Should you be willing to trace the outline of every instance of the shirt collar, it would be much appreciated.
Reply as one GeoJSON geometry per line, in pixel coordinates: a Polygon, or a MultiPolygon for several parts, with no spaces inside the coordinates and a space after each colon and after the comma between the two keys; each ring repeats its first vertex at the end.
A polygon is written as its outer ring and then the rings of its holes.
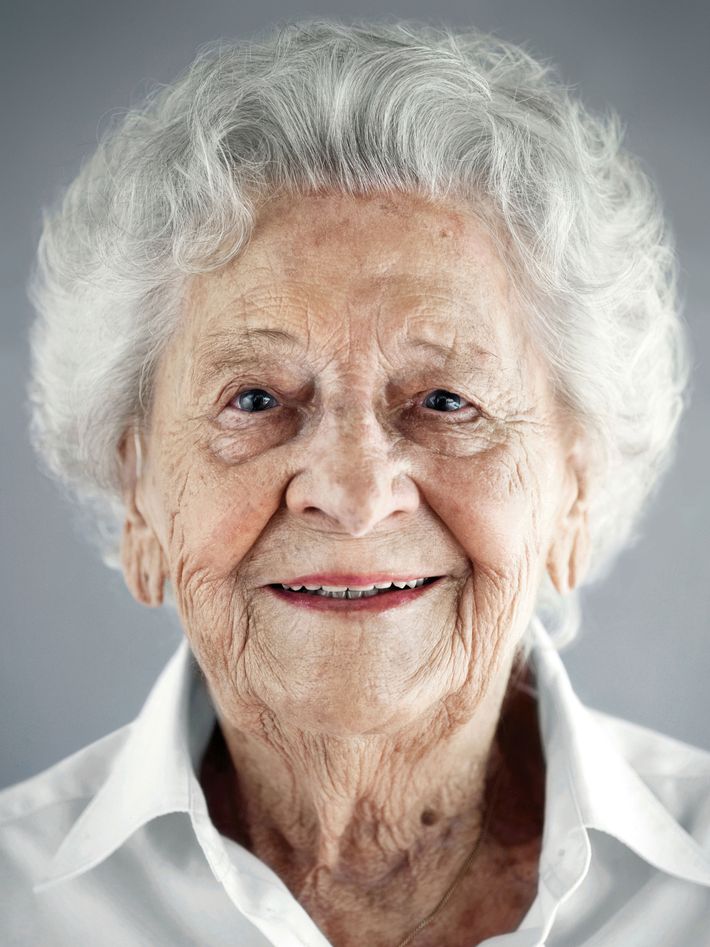
{"type": "MultiPolygon", "coordinates": [[[[655,867],[681,878],[710,886],[710,859],[639,777],[574,692],[562,660],[542,623],[534,617],[530,629],[534,641],[530,654],[537,682],[541,736],[546,759],[546,803],[540,876],[551,902],[558,900],[581,881],[589,866],[590,850],[587,828],[595,828],[614,836],[655,867]]],[[[38,891],[76,876],[102,862],[138,828],[158,816],[183,811],[204,822],[208,817],[206,803],[195,772],[215,722],[215,713],[204,680],[184,637],[153,687],[103,783],[65,837],[34,889],[38,891]]]]}
{"type": "Polygon", "coordinates": [[[141,826],[159,816],[174,812],[192,812],[196,809],[206,809],[204,797],[195,774],[201,751],[205,747],[215,721],[215,712],[187,640],[183,637],[178,647],[156,680],[137,718],[132,722],[128,737],[113,762],[109,774],[63,840],[42,877],[35,886],[35,892],[74,877],[100,863],[125,842],[127,838],[141,826]]]}
{"type": "MultiPolygon", "coordinates": [[[[599,830],[615,837],[654,867],[680,878],[710,886],[710,857],[679,823],[628,762],[618,747],[574,692],[567,671],[551,639],[539,619],[533,617],[531,631],[534,642],[531,655],[537,677],[541,736],[546,756],[548,803],[554,799],[555,806],[546,806],[543,851],[551,878],[555,877],[554,864],[558,841],[563,849],[566,837],[577,843],[587,828],[599,830]],[[557,793],[548,792],[554,783],[557,793]],[[556,805],[566,795],[566,802],[556,805]]],[[[563,877],[557,879],[560,884],[569,883],[576,871],[571,858],[563,877]]],[[[579,862],[590,854],[579,843],[579,862]]]]}

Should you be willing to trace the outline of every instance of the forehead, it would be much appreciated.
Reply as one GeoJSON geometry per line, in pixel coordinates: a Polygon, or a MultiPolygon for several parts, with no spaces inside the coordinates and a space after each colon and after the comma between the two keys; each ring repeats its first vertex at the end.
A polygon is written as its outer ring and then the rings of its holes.
{"type": "Polygon", "coordinates": [[[220,269],[194,276],[188,288],[185,325],[192,347],[207,336],[213,341],[260,329],[284,330],[306,336],[316,330],[335,335],[352,327],[353,320],[400,334],[412,333],[447,345],[466,338],[506,350],[521,334],[521,326],[512,319],[509,278],[505,262],[492,235],[473,209],[457,202],[432,202],[411,194],[391,194],[365,197],[336,194],[286,196],[267,202],[258,213],[250,241],[238,257],[220,269]]]}

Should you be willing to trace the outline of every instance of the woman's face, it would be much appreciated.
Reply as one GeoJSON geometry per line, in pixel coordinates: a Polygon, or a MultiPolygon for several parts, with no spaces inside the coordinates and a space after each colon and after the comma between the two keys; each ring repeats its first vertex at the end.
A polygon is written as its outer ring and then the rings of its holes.
{"type": "Polygon", "coordinates": [[[571,439],[556,409],[544,363],[536,354],[514,301],[504,263],[480,221],[460,204],[432,204],[407,195],[349,198],[338,194],[274,200],[261,211],[252,239],[240,257],[220,270],[192,277],[182,320],[158,367],[151,418],[124,536],[124,565],[153,581],[164,571],[173,587],[183,626],[223,716],[237,723],[266,710],[295,726],[335,735],[393,731],[443,706],[449,716],[470,716],[510,663],[530,616],[544,568],[566,571],[582,488],[571,439]],[[349,598],[283,590],[281,585],[360,586],[435,577],[420,587],[349,598]]]}

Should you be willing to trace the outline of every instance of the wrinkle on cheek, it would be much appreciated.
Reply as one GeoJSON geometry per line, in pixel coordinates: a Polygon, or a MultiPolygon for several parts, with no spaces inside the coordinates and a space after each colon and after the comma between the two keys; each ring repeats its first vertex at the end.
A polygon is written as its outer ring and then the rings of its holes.
{"type": "Polygon", "coordinates": [[[525,473],[523,464],[520,458],[513,458],[509,468],[509,473],[506,492],[509,499],[520,495],[523,491],[525,487],[525,473]]]}
{"type": "Polygon", "coordinates": [[[181,590],[180,605],[183,622],[189,637],[198,655],[200,664],[205,668],[211,681],[216,682],[219,690],[227,694],[239,693],[238,681],[244,680],[243,669],[253,620],[248,601],[242,601],[240,592],[229,577],[216,579],[201,569],[191,569],[188,563],[183,571],[185,578],[181,590]]]}
{"type": "Polygon", "coordinates": [[[509,573],[512,565],[523,554],[528,545],[538,548],[541,538],[543,497],[545,492],[544,478],[554,472],[546,469],[544,458],[533,454],[528,445],[522,439],[513,451],[501,450],[472,466],[465,494],[472,498],[468,518],[471,534],[476,534],[477,541],[474,553],[481,564],[502,574],[509,573]]]}
{"type": "MultiPolygon", "coordinates": [[[[482,700],[492,682],[499,679],[499,673],[504,657],[508,652],[511,633],[519,619],[521,603],[517,583],[511,581],[511,576],[493,579],[480,573],[474,576],[472,593],[474,604],[475,623],[473,631],[473,647],[466,686],[482,700]]],[[[517,578],[525,585],[525,576],[521,573],[517,578]]]]}
{"type": "Polygon", "coordinates": [[[497,679],[509,655],[511,636],[519,634],[534,597],[539,566],[541,507],[545,476],[552,473],[542,451],[533,456],[534,448],[521,437],[483,457],[457,461],[443,460],[430,470],[428,482],[437,486],[428,489],[427,499],[465,551],[471,564],[471,576],[459,597],[458,636],[463,643],[470,642],[466,656],[466,679],[458,689],[447,698],[447,714],[452,720],[464,716],[484,697],[492,682],[497,679]]]}
{"type": "Polygon", "coordinates": [[[168,515],[168,534],[167,543],[169,554],[177,547],[184,546],[184,531],[182,527],[181,513],[183,500],[187,489],[190,477],[189,469],[185,474],[181,485],[178,490],[174,504],[168,515]]]}
{"type": "Polygon", "coordinates": [[[443,476],[437,483],[437,490],[428,490],[426,498],[461,545],[475,570],[482,570],[493,576],[506,574],[510,568],[511,558],[520,540],[520,527],[524,520],[522,504],[505,502],[496,494],[489,495],[483,478],[470,486],[443,476]]]}
{"type": "MultiPolygon", "coordinates": [[[[299,434],[299,420],[293,416],[275,418],[268,417],[257,422],[251,421],[244,426],[228,428],[212,437],[209,444],[209,450],[222,467],[236,467],[245,465],[255,460],[264,465],[269,465],[268,453],[277,449],[299,434]]],[[[263,412],[268,415],[273,412],[263,412]]]]}
{"type": "Polygon", "coordinates": [[[443,684],[447,693],[461,686],[463,669],[468,663],[470,650],[462,635],[458,634],[459,626],[456,603],[452,602],[451,608],[439,620],[438,630],[432,630],[431,639],[432,645],[425,653],[421,664],[402,682],[405,688],[424,686],[433,675],[443,684]]]}
{"type": "Polygon", "coordinates": [[[182,472],[170,492],[174,497],[167,516],[167,547],[172,583],[183,624],[205,667],[214,668],[218,679],[222,680],[234,674],[245,651],[250,623],[248,611],[237,577],[238,566],[250,547],[254,537],[241,529],[245,522],[253,522],[254,512],[249,504],[236,507],[233,496],[216,496],[217,486],[210,475],[191,468],[182,472]]]}
{"type": "Polygon", "coordinates": [[[284,665],[284,654],[271,646],[272,638],[268,635],[257,635],[251,639],[250,646],[244,657],[244,672],[252,693],[264,693],[267,689],[264,685],[268,682],[268,689],[288,694],[292,692],[294,683],[291,670],[284,665]]]}

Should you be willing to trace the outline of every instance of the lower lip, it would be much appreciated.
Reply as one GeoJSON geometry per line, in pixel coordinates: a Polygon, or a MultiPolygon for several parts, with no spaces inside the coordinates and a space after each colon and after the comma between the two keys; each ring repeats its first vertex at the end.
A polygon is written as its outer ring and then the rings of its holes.
{"type": "Polygon", "coordinates": [[[442,578],[437,578],[432,582],[415,588],[387,592],[370,597],[355,599],[337,599],[314,594],[308,594],[267,586],[266,588],[279,599],[297,607],[321,611],[332,611],[357,613],[361,611],[380,612],[405,605],[414,601],[439,584],[442,578]]]}

